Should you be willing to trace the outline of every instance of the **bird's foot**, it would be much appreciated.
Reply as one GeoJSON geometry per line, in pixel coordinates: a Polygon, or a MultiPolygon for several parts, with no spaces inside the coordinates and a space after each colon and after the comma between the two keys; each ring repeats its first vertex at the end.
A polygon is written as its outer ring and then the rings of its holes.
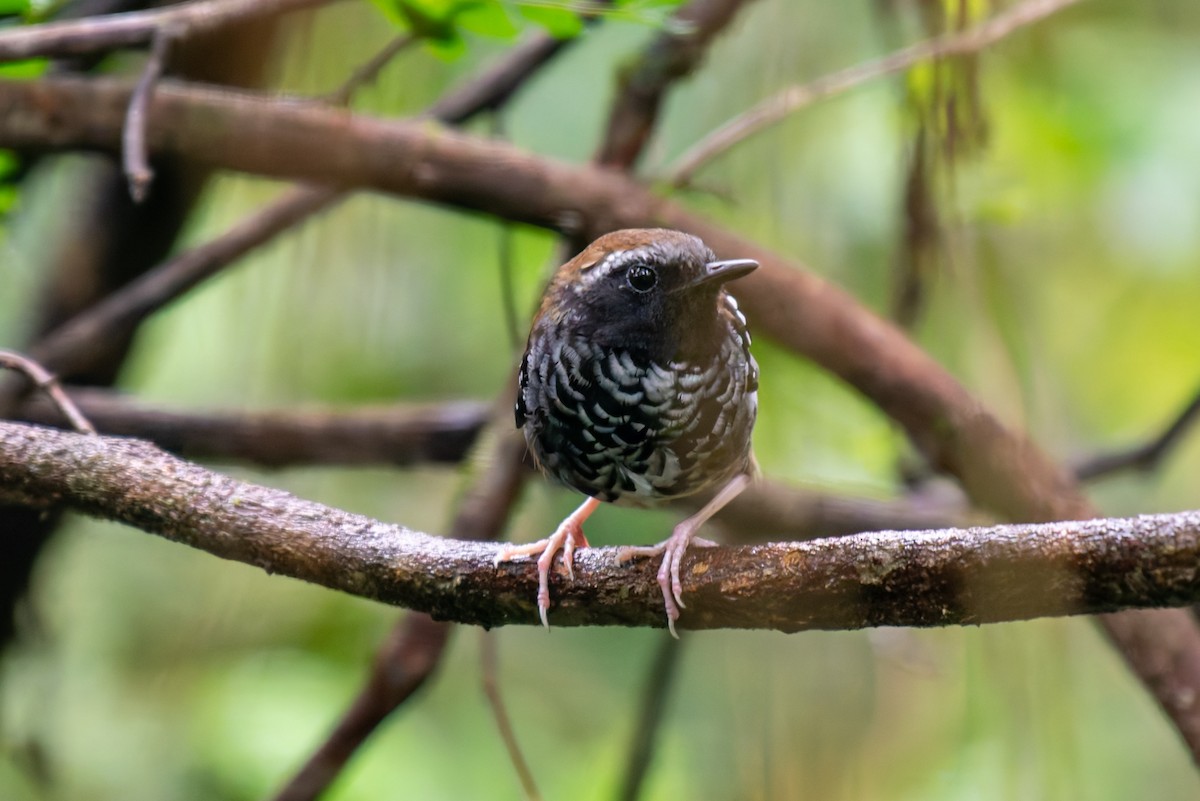
{"type": "Polygon", "coordinates": [[[635,558],[651,558],[662,556],[662,562],[656,578],[662,592],[670,634],[678,640],[678,635],[675,628],[675,621],[680,617],[680,609],[687,608],[682,599],[682,584],[680,576],[681,561],[689,546],[693,544],[703,547],[715,547],[718,543],[695,536],[695,532],[699,527],[690,518],[677,525],[671,537],[655,546],[627,546],[618,550],[618,561],[625,561],[635,558]]]}
{"type": "Polygon", "coordinates": [[[537,596],[537,605],[542,624],[548,629],[548,612],[550,604],[549,575],[556,555],[562,551],[562,562],[570,579],[574,580],[574,555],[577,548],[589,546],[582,529],[582,523],[599,502],[589,498],[580,508],[563,520],[553,534],[546,538],[525,545],[508,545],[500,548],[494,559],[495,565],[521,557],[538,555],[537,562],[539,586],[537,596]]]}

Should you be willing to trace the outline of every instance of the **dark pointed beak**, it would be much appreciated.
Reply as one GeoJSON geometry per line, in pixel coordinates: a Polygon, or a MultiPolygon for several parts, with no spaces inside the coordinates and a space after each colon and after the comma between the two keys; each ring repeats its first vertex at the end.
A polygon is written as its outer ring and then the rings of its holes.
{"type": "Polygon", "coordinates": [[[711,262],[705,265],[705,272],[694,281],[692,286],[699,286],[711,284],[720,284],[743,277],[751,272],[760,265],[753,259],[735,259],[711,262]]]}

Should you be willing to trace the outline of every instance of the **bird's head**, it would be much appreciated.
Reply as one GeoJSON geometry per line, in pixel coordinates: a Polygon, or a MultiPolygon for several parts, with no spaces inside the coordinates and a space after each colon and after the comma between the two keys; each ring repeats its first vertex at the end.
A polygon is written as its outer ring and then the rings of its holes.
{"type": "Polygon", "coordinates": [[[750,259],[720,261],[698,237],[668,229],[625,229],[606,234],[558,269],[547,290],[538,316],[552,323],[565,325],[576,333],[602,343],[621,346],[642,346],[652,351],[675,351],[690,340],[715,334],[719,325],[718,299],[726,282],[746,275],[759,265],[750,259]]]}

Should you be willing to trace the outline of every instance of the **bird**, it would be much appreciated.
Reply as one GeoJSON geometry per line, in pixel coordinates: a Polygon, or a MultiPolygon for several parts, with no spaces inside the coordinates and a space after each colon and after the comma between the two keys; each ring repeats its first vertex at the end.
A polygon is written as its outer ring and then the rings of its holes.
{"type": "Polygon", "coordinates": [[[751,339],[746,320],[725,284],[750,274],[759,264],[751,259],[720,260],[698,237],[674,229],[622,229],[603,235],[554,272],[535,315],[519,369],[515,419],[539,470],[588,497],[549,537],[529,544],[504,546],[496,553],[495,564],[536,555],[539,583],[537,606],[542,624],[549,628],[549,574],[559,552],[568,577],[573,580],[575,550],[588,545],[581,526],[601,503],[655,505],[708,491],[714,494],[700,510],[677,525],[669,537],[655,546],[629,546],[618,551],[619,560],[663,557],[658,576],[670,634],[678,638],[675,626],[683,606],[680,564],[690,544],[716,545],[695,535],[699,527],[746,488],[757,471],[751,448],[751,434],[757,415],[758,367],[750,351],[751,339]]]}

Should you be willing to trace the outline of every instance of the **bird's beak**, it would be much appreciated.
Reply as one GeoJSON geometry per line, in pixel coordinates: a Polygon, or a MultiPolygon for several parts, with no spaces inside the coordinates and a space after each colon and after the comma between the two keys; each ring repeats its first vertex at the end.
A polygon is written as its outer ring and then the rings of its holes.
{"type": "Polygon", "coordinates": [[[710,284],[721,284],[747,275],[759,266],[757,261],[750,259],[736,259],[706,263],[705,272],[693,282],[691,286],[700,286],[710,284]]]}

